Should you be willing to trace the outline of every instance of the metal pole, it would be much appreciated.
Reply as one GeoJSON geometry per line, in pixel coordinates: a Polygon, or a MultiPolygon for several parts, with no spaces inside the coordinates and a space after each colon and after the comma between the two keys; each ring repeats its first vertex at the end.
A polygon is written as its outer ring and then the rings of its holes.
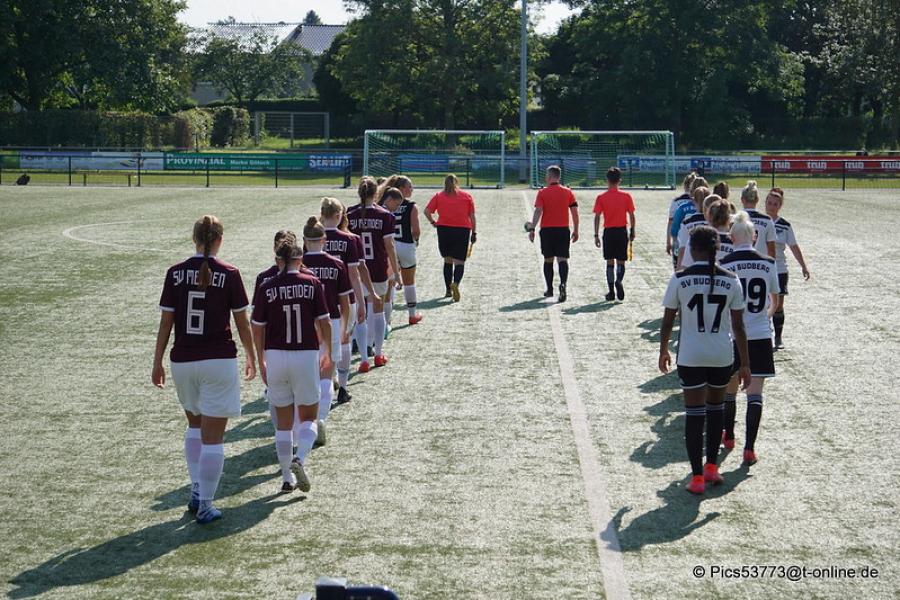
{"type": "Polygon", "coordinates": [[[140,155],[139,155],[137,159],[137,187],[141,187],[141,167],[142,159],[140,155]]]}
{"type": "Polygon", "coordinates": [[[71,188],[72,184],[72,158],[70,155],[68,158],[68,184],[71,188]]]}
{"type": "Polygon", "coordinates": [[[842,191],[846,191],[846,160],[845,160],[843,161],[842,162],[842,191]]]}
{"type": "Polygon", "coordinates": [[[466,161],[466,186],[471,189],[471,180],[470,176],[471,170],[471,159],[467,158],[466,161]]]}
{"type": "Polygon", "coordinates": [[[324,129],[325,147],[330,149],[330,112],[325,112],[324,115],[324,129]]]}
{"type": "Polygon", "coordinates": [[[256,146],[259,146],[260,140],[260,114],[258,111],[254,113],[254,142],[256,146]]]}
{"type": "Polygon", "coordinates": [[[771,187],[774,188],[775,186],[775,168],[776,162],[774,158],[771,161],[771,187]]]}
{"type": "Polygon", "coordinates": [[[210,186],[210,169],[209,158],[208,156],[205,160],[206,170],[206,187],[209,188],[210,186]]]}
{"type": "Polygon", "coordinates": [[[275,188],[278,188],[279,170],[279,160],[276,158],[274,159],[275,163],[275,188]]]}
{"type": "Polygon", "coordinates": [[[527,142],[527,35],[528,31],[527,0],[522,0],[521,5],[520,42],[520,88],[519,141],[520,146],[519,155],[519,179],[520,183],[526,181],[527,142]]]}
{"type": "Polygon", "coordinates": [[[290,115],[290,146],[292,149],[294,145],[295,129],[295,113],[291,112],[290,115]]]}

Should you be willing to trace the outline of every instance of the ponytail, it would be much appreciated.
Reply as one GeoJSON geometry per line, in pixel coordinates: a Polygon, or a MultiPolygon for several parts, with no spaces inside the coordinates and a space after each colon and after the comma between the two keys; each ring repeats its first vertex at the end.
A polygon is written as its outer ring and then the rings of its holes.
{"type": "Polygon", "coordinates": [[[315,216],[310,216],[303,230],[303,238],[310,240],[318,240],[325,237],[325,231],[324,227],[315,216]]]}
{"type": "Polygon", "coordinates": [[[458,191],[459,185],[459,180],[455,174],[449,174],[445,177],[444,184],[444,193],[450,195],[454,195],[458,191]]]}
{"type": "Polygon", "coordinates": [[[754,227],[747,212],[745,211],[739,211],[735,217],[730,232],[731,237],[735,244],[752,243],[755,231],[754,227]]]}
{"type": "Polygon", "coordinates": [[[730,203],[722,199],[717,199],[708,206],[708,217],[709,225],[718,230],[727,226],[731,220],[732,212],[730,203]]]}
{"type": "Polygon", "coordinates": [[[361,217],[361,221],[364,221],[366,217],[367,207],[366,200],[373,199],[376,195],[378,186],[375,180],[368,176],[362,177],[358,186],[358,195],[360,199],[360,203],[362,208],[361,217]]]}
{"type": "Polygon", "coordinates": [[[741,201],[744,203],[748,203],[753,205],[757,204],[759,200],[758,185],[755,180],[749,180],[746,185],[742,190],[741,195],[741,201]]]}
{"type": "Polygon", "coordinates": [[[344,208],[340,200],[332,197],[324,197],[321,202],[320,212],[323,219],[329,219],[340,216],[344,208]]]}
{"type": "Polygon", "coordinates": [[[302,248],[298,244],[297,236],[294,232],[288,231],[286,236],[280,242],[275,251],[277,257],[282,260],[282,267],[281,274],[286,273],[289,268],[292,261],[302,256],[302,248]]]}
{"type": "Polygon", "coordinates": [[[691,232],[689,246],[692,255],[696,261],[699,255],[706,255],[708,259],[710,282],[710,294],[714,291],[715,283],[714,279],[717,271],[716,256],[718,245],[718,232],[711,227],[706,225],[696,227],[691,232]]]}
{"type": "Polygon", "coordinates": [[[221,239],[224,230],[222,225],[218,218],[213,215],[205,215],[195,222],[193,230],[193,239],[196,245],[202,245],[203,249],[203,261],[201,265],[197,287],[202,291],[206,290],[210,284],[212,279],[212,272],[209,265],[209,258],[212,246],[217,240],[221,239]]]}

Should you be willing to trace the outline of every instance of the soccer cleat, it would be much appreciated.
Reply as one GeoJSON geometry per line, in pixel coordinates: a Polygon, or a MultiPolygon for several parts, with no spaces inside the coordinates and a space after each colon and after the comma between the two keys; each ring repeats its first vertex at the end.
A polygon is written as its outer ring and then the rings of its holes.
{"type": "Polygon", "coordinates": [[[719,472],[716,464],[710,463],[704,464],[704,473],[703,477],[705,481],[714,485],[722,484],[724,480],[719,472]]]}
{"type": "Polygon", "coordinates": [[[745,449],[743,452],[743,462],[748,465],[752,465],[757,464],[758,460],[757,456],[753,450],[745,449]]]}
{"type": "Polygon", "coordinates": [[[452,292],[450,288],[448,287],[446,290],[444,297],[444,298],[448,298],[452,297],[452,292]]]}
{"type": "Polygon", "coordinates": [[[314,447],[320,447],[326,445],[327,441],[325,421],[320,419],[317,423],[317,437],[314,443],[314,447]]]}
{"type": "Polygon", "coordinates": [[[422,321],[423,317],[423,315],[419,313],[415,313],[414,315],[409,316],[409,325],[415,325],[422,321]]]}
{"type": "Polygon", "coordinates": [[[559,291],[558,302],[565,302],[567,298],[567,295],[566,284],[560,284],[559,287],[559,291]]]}
{"type": "Polygon", "coordinates": [[[727,433],[724,429],[722,435],[722,444],[725,448],[729,450],[734,449],[735,445],[735,441],[734,437],[728,438],[727,433]]]}
{"type": "Polygon", "coordinates": [[[605,298],[607,301],[611,301],[615,300],[615,293],[612,291],[610,291],[610,292],[606,294],[605,298]]]}
{"type": "Polygon", "coordinates": [[[303,465],[298,458],[295,457],[292,461],[290,468],[297,481],[296,488],[303,492],[308,492],[311,487],[310,481],[306,473],[303,465]]]}
{"type": "Polygon", "coordinates": [[[374,356],[374,363],[375,367],[381,367],[385,366],[388,362],[387,357],[383,354],[374,356]]]}
{"type": "Polygon", "coordinates": [[[369,372],[370,368],[370,366],[369,362],[365,361],[361,361],[359,364],[358,369],[358,373],[365,373],[369,372]]]}
{"type": "Polygon", "coordinates": [[[694,475],[689,483],[687,484],[685,489],[690,493],[700,495],[704,494],[705,490],[705,481],[703,475],[694,475]]]}
{"type": "Polygon", "coordinates": [[[553,296],[553,292],[552,289],[548,289],[544,292],[543,296],[546,298],[548,298],[553,296]]]}
{"type": "Polygon", "coordinates": [[[776,337],[774,343],[774,350],[777,350],[784,349],[784,345],[782,341],[781,337],[776,337]]]}
{"type": "Polygon", "coordinates": [[[189,501],[187,506],[187,510],[192,514],[196,514],[199,508],[200,503],[198,490],[196,488],[192,490],[189,501]]]}
{"type": "Polygon", "coordinates": [[[291,493],[296,489],[296,485],[288,481],[284,481],[280,489],[280,493],[291,493]]]}
{"type": "Polygon", "coordinates": [[[618,300],[621,301],[625,300],[625,295],[624,288],[622,284],[623,283],[616,283],[615,286],[618,300]]]}
{"type": "Polygon", "coordinates": [[[350,401],[352,397],[346,389],[347,388],[340,387],[338,390],[335,404],[338,405],[346,403],[350,401]]]}
{"type": "Polygon", "coordinates": [[[460,302],[460,293],[458,284],[454,282],[455,283],[451,283],[450,289],[452,296],[454,302],[460,302]]]}
{"type": "Polygon", "coordinates": [[[196,522],[199,524],[207,524],[222,517],[222,512],[211,504],[211,500],[210,502],[202,503],[196,515],[196,522]]]}

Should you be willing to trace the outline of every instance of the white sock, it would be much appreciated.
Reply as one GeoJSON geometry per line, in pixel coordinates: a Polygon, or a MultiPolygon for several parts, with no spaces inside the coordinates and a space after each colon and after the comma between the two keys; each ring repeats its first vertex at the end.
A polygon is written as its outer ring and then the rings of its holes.
{"type": "Polygon", "coordinates": [[[394,294],[394,285],[392,281],[389,286],[389,290],[388,297],[384,305],[384,309],[385,319],[386,325],[390,325],[393,310],[394,294]]]}
{"type": "Polygon", "coordinates": [[[199,494],[201,502],[211,502],[214,497],[223,471],[224,463],[224,444],[203,444],[198,462],[198,472],[199,494]]]}
{"type": "Polygon", "coordinates": [[[375,318],[374,309],[372,302],[368,302],[367,323],[367,330],[368,334],[367,339],[367,346],[371,347],[374,346],[375,338],[379,336],[375,335],[376,331],[380,331],[382,339],[383,337],[384,329],[382,321],[382,326],[380,329],[376,328],[374,318],[375,318]]]}
{"type": "MultiPolygon", "coordinates": [[[[373,316],[373,327],[375,331],[385,332],[385,320],[384,313],[375,313],[373,316]]],[[[384,335],[376,336],[374,343],[374,351],[376,356],[381,356],[384,342],[384,335]]]]}
{"type": "Polygon", "coordinates": [[[333,393],[332,379],[320,379],[320,397],[318,411],[318,419],[322,421],[327,420],[330,410],[333,393]]]}
{"type": "Polygon", "coordinates": [[[416,294],[416,288],[415,284],[409,285],[403,287],[404,296],[409,314],[410,317],[414,316],[416,312],[417,297],[416,294]]]}
{"type": "Polygon", "coordinates": [[[352,345],[348,343],[341,345],[341,357],[339,362],[337,371],[338,373],[338,382],[340,387],[346,388],[348,384],[352,345]]]}
{"type": "Polygon", "coordinates": [[[200,429],[188,427],[185,431],[184,442],[184,451],[190,478],[192,485],[196,485],[198,481],[199,461],[202,445],[200,429]]]}
{"type": "Polygon", "coordinates": [[[355,327],[354,334],[354,339],[356,340],[361,362],[369,362],[368,349],[368,325],[366,321],[362,323],[358,323],[355,327]]]}
{"type": "Polygon", "coordinates": [[[293,483],[294,479],[290,469],[290,465],[292,460],[292,435],[291,430],[276,430],[275,435],[275,445],[279,463],[284,481],[293,483]]]}
{"type": "Polygon", "coordinates": [[[293,411],[292,440],[293,447],[299,446],[300,432],[300,428],[301,422],[297,413],[296,404],[292,409],[293,411]]]}
{"type": "Polygon", "coordinates": [[[296,455],[300,462],[304,464],[307,456],[313,446],[318,434],[318,428],[317,423],[314,419],[313,421],[304,421],[300,423],[296,455]]]}

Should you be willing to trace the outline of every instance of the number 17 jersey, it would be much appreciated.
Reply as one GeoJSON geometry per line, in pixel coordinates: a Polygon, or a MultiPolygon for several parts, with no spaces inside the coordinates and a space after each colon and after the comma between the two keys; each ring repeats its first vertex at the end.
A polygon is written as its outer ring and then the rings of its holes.
{"type": "Polygon", "coordinates": [[[713,288],[710,292],[710,282],[709,263],[700,262],[672,275],[662,302],[665,308],[681,311],[677,365],[689,367],[724,367],[733,364],[733,344],[731,334],[731,310],[741,310],[745,307],[739,280],[733,273],[716,266],[713,288]]]}

